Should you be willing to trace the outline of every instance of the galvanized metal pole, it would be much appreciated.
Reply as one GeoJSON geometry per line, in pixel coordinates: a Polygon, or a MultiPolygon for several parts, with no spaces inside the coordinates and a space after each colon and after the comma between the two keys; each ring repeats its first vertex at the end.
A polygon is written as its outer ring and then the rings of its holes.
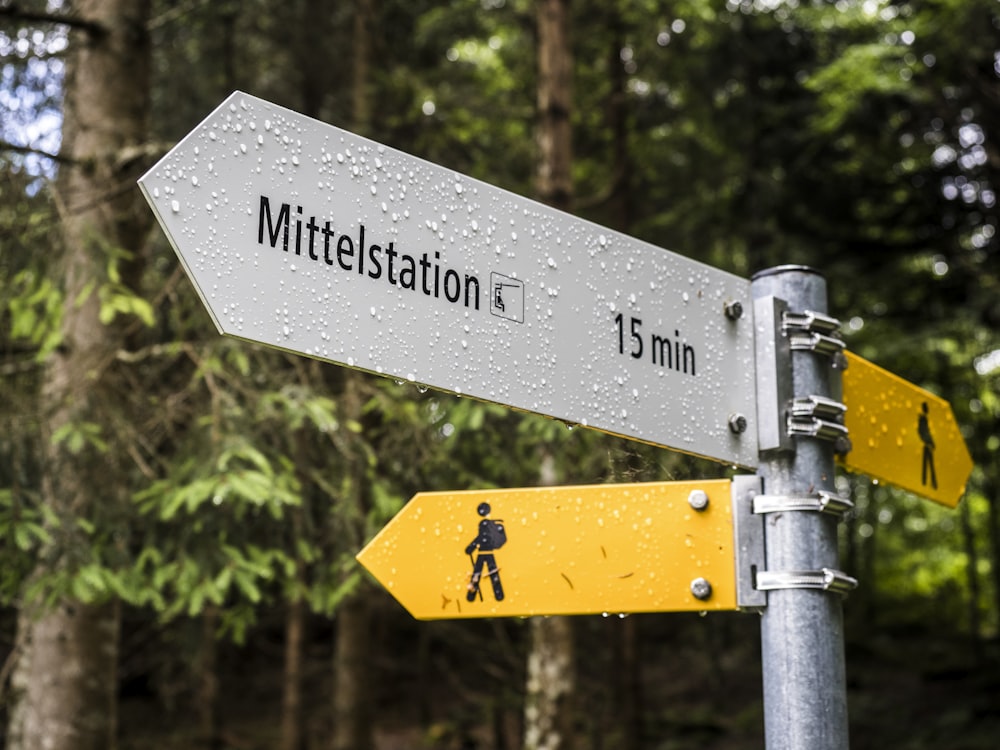
{"type": "Polygon", "coordinates": [[[840,341],[832,335],[840,324],[827,315],[826,281],[818,272],[803,266],[782,266],[757,273],[752,280],[757,338],[758,404],[762,455],[758,473],[763,479],[763,495],[755,499],[754,512],[764,514],[766,570],[756,572],[757,588],[768,591],[761,627],[766,750],[845,750],[849,747],[841,595],[856,583],[838,571],[837,517],[851,504],[834,493],[834,449],[838,441],[845,447],[846,431],[842,425],[843,408],[833,397],[840,394],[837,364],[842,358],[840,341]]]}

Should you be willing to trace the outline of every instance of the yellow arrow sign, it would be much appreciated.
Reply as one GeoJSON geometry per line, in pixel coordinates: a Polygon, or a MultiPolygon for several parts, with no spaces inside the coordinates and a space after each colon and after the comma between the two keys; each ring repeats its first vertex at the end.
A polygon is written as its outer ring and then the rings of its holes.
{"type": "Polygon", "coordinates": [[[729,479],[692,482],[627,484],[450,492],[418,493],[356,557],[415,618],[428,619],[664,611],[732,610],[737,608],[732,516],[729,479]],[[692,492],[696,506],[705,497],[708,503],[700,512],[692,506],[692,492]]]}
{"type": "Polygon", "coordinates": [[[843,399],[847,409],[845,420],[853,448],[841,459],[847,469],[863,473],[950,507],[958,506],[973,466],[971,457],[949,404],[944,400],[849,352],[848,366],[843,375],[843,399]]]}

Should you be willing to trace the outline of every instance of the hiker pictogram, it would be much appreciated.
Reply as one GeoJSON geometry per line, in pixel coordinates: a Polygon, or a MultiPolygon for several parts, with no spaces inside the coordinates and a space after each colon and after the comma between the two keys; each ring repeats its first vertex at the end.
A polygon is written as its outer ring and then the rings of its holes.
{"type": "Polygon", "coordinates": [[[922,402],[922,411],[918,419],[918,433],[923,443],[921,482],[925,487],[928,483],[928,473],[932,489],[938,488],[934,460],[934,454],[935,444],[930,431],[928,414],[929,410],[927,402],[922,402]]]}
{"type": "Polygon", "coordinates": [[[504,594],[499,574],[499,568],[493,552],[506,544],[506,534],[502,520],[487,518],[492,510],[488,502],[479,503],[477,513],[484,518],[479,523],[477,537],[466,547],[465,552],[472,562],[473,570],[468,589],[467,600],[472,603],[478,597],[482,601],[481,583],[484,570],[491,580],[494,597],[498,601],[503,601],[504,594]]]}

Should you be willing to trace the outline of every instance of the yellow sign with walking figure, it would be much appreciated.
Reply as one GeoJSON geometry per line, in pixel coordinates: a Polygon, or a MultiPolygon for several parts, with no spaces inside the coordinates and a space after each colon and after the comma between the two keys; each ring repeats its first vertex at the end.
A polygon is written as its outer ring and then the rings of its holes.
{"type": "Polygon", "coordinates": [[[358,555],[358,560],[417,619],[436,619],[664,611],[736,610],[737,606],[731,488],[729,479],[686,482],[649,483],[418,493],[358,555]]]}
{"type": "Polygon", "coordinates": [[[948,402],[853,354],[848,353],[848,366],[843,375],[843,399],[847,408],[845,421],[853,448],[841,459],[845,467],[897,486],[949,507],[956,507],[961,498],[973,466],[971,457],[948,402]]]}

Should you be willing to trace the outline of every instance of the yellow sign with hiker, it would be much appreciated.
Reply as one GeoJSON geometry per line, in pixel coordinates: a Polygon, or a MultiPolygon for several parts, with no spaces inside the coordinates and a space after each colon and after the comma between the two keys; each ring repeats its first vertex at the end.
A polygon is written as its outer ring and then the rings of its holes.
{"type": "Polygon", "coordinates": [[[358,559],[417,619],[430,619],[668,611],[733,610],[737,608],[730,480],[695,481],[418,493],[358,555],[358,559]]]}
{"type": "Polygon", "coordinates": [[[899,487],[949,507],[955,507],[961,499],[973,465],[968,449],[948,402],[854,354],[847,353],[848,366],[843,375],[843,399],[847,409],[844,419],[853,448],[841,460],[845,467],[899,487]]]}

